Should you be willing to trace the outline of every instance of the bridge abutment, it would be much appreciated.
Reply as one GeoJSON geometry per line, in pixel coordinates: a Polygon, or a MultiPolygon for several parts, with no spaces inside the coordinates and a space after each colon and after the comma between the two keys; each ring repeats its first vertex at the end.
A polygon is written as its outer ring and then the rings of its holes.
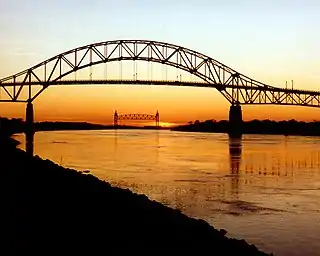
{"type": "Polygon", "coordinates": [[[26,118],[25,127],[26,145],[26,152],[31,155],[33,155],[33,151],[34,135],[35,131],[34,126],[34,113],[33,106],[32,102],[28,102],[26,108],[26,118]]]}
{"type": "Polygon", "coordinates": [[[230,136],[241,136],[243,131],[243,125],[242,114],[242,110],[240,105],[231,105],[229,111],[229,130],[228,132],[230,136]]]}

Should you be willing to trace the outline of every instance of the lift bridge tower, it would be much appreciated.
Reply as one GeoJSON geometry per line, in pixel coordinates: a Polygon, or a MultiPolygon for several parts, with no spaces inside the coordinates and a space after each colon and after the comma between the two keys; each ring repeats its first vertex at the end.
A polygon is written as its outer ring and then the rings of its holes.
{"type": "Polygon", "coordinates": [[[158,109],[155,115],[147,114],[138,114],[140,113],[133,114],[118,114],[116,110],[114,113],[114,117],[113,118],[114,122],[114,126],[116,129],[119,125],[119,121],[124,120],[151,120],[155,121],[155,125],[158,129],[159,127],[160,118],[159,114],[158,109]]]}

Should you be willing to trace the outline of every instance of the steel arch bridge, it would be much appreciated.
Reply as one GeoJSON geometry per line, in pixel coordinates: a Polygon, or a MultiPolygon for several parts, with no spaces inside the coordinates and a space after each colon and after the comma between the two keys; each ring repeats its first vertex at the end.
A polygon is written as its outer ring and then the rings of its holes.
{"type": "Polygon", "coordinates": [[[155,126],[159,128],[160,118],[158,110],[155,115],[147,114],[141,114],[137,113],[133,114],[121,114],[119,115],[116,110],[114,114],[114,125],[116,128],[119,124],[119,121],[122,120],[154,120],[155,122],[155,126]]]}
{"type": "Polygon", "coordinates": [[[320,92],[294,89],[280,88],[268,85],[250,78],[217,61],[210,57],[195,51],[179,46],[172,44],[147,40],[116,40],[96,43],[76,48],[57,55],[23,71],[0,80],[0,102],[31,102],[35,99],[46,89],[52,85],[85,84],[135,84],[187,86],[202,87],[211,87],[217,89],[232,105],[259,104],[296,105],[302,106],[320,107],[320,92]],[[202,82],[186,82],[174,80],[141,80],[137,79],[127,80],[120,79],[116,80],[95,80],[91,79],[85,80],[63,80],[67,75],[98,64],[117,61],[126,61],[124,60],[154,62],[174,67],[185,71],[199,78],[202,82]],[[40,90],[34,92],[35,88],[40,86],[40,90]],[[23,89],[28,92],[23,94],[23,89]]]}

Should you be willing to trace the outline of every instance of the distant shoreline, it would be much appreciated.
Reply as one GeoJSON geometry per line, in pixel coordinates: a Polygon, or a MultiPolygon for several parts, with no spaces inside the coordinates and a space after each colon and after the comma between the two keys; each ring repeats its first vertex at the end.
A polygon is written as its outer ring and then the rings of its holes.
{"type": "Polygon", "coordinates": [[[66,130],[107,130],[128,129],[168,129],[167,127],[145,126],[137,126],[119,125],[115,127],[114,125],[106,125],[96,124],[84,122],[38,122],[34,124],[35,131],[45,131],[66,130]]]}
{"type": "MultiPolygon", "coordinates": [[[[45,122],[35,122],[33,127],[35,132],[44,131],[65,131],[72,130],[70,131],[81,130],[111,130],[134,129],[157,130],[169,130],[171,127],[141,126],[137,126],[119,125],[116,127],[113,125],[108,125],[96,124],[84,122],[45,122]]],[[[0,127],[6,128],[10,129],[13,133],[24,133],[25,129],[25,122],[20,119],[14,119],[0,118],[0,127]]]]}
{"type": "MultiPolygon", "coordinates": [[[[286,136],[284,137],[293,136],[310,137],[320,137],[320,133],[319,135],[315,135],[297,134],[291,134],[273,133],[243,133],[240,135],[269,135],[286,136]]],[[[204,131],[197,131],[181,130],[171,129],[171,131],[174,131],[184,133],[188,132],[193,133],[200,133],[217,134],[228,134],[227,130],[226,132],[204,131]]]]}
{"type": "MultiPolygon", "coordinates": [[[[197,120],[194,122],[187,123],[189,124],[170,127],[142,126],[136,126],[120,125],[116,127],[112,125],[106,125],[83,122],[38,122],[34,123],[34,132],[45,131],[65,131],[88,130],[126,130],[130,129],[143,130],[166,130],[184,132],[196,132],[219,133],[224,133],[228,134],[231,129],[239,132],[239,134],[249,134],[272,135],[295,136],[320,136],[320,122],[300,122],[295,120],[283,121],[260,120],[244,121],[241,127],[231,127],[227,120],[216,121],[214,120],[208,120],[201,122],[197,120]]],[[[14,119],[0,118],[1,124],[3,127],[7,127],[14,133],[23,133],[25,129],[25,122],[20,119],[14,119]]]]}
{"type": "Polygon", "coordinates": [[[116,128],[112,126],[113,127],[97,127],[91,126],[93,127],[85,127],[81,128],[81,127],[76,128],[72,127],[64,127],[66,128],[60,127],[52,128],[36,129],[36,132],[45,131],[75,131],[80,130],[78,131],[85,130],[129,130],[127,129],[134,130],[170,130],[170,128],[164,127],[158,127],[160,128],[152,127],[144,127],[126,126],[121,126],[116,128]]]}
{"type": "Polygon", "coordinates": [[[244,121],[240,127],[231,127],[227,120],[217,121],[211,120],[207,120],[203,122],[197,121],[188,123],[190,124],[178,126],[171,129],[172,131],[189,132],[197,132],[220,133],[227,133],[227,135],[230,131],[237,132],[240,134],[249,134],[272,135],[295,136],[320,136],[320,122],[300,122],[295,120],[283,121],[276,122],[276,121],[265,120],[259,121],[261,120],[244,121]]]}

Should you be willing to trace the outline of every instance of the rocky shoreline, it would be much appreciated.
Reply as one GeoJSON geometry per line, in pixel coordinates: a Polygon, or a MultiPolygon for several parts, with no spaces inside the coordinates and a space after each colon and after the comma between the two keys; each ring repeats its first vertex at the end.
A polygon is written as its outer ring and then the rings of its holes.
{"type": "Polygon", "coordinates": [[[187,217],[179,211],[150,200],[145,195],[137,195],[129,190],[113,187],[108,183],[88,174],[64,168],[48,160],[44,160],[36,156],[32,157],[16,147],[17,142],[2,135],[0,142],[0,162],[1,215],[0,224],[1,240],[0,254],[5,255],[35,253],[47,254],[55,252],[61,254],[69,252],[73,254],[88,252],[92,255],[103,253],[107,255],[121,255],[125,253],[148,255],[161,253],[181,255],[185,254],[202,255],[267,255],[243,240],[226,238],[226,230],[217,230],[204,221],[187,217]]]}

